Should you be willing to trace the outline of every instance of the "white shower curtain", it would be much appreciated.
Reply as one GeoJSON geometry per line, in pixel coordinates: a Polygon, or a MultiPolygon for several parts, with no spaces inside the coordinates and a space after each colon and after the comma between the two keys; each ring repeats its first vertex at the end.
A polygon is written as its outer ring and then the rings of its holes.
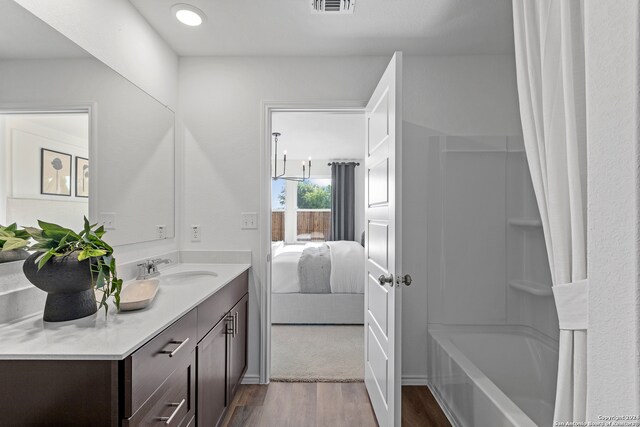
{"type": "Polygon", "coordinates": [[[583,4],[582,0],[513,0],[516,63],[518,92],[525,147],[543,226],[553,281],[553,289],[560,325],[558,380],[554,418],[555,422],[584,421],[586,416],[586,342],[587,332],[586,221],[586,128],[584,23],[583,4]]]}

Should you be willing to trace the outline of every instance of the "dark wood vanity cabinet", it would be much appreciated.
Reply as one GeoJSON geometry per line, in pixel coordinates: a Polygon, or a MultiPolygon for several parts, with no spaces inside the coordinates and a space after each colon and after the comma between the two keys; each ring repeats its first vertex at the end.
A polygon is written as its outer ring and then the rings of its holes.
{"type": "Polygon", "coordinates": [[[221,423],[226,410],[233,398],[247,367],[247,332],[248,296],[245,285],[240,281],[229,285],[232,289],[237,285],[236,292],[232,293],[231,301],[241,293],[243,297],[228,311],[226,311],[218,322],[197,345],[197,386],[198,404],[197,427],[215,427],[221,423]]]}
{"type": "Polygon", "coordinates": [[[0,360],[0,395],[4,399],[0,406],[0,425],[23,426],[46,426],[50,425],[126,427],[160,425],[184,427],[206,426],[213,427],[220,423],[243,377],[247,361],[248,271],[245,271],[213,295],[159,333],[123,360],[0,360]]]}
{"type": "Polygon", "coordinates": [[[248,309],[248,295],[245,295],[231,310],[230,315],[233,319],[234,325],[233,333],[230,339],[229,376],[229,385],[228,385],[230,396],[234,395],[241,381],[247,366],[247,331],[248,309]]]}
{"type": "Polygon", "coordinates": [[[206,336],[198,345],[197,353],[197,360],[198,376],[197,380],[198,396],[198,409],[197,425],[215,427],[220,421],[227,406],[227,396],[226,378],[228,361],[227,356],[227,326],[228,322],[222,320],[206,336]]]}

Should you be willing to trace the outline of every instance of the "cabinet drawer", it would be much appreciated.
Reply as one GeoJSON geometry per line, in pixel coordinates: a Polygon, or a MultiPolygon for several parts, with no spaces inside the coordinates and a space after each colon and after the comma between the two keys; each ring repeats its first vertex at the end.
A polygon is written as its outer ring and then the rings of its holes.
{"type": "Polygon", "coordinates": [[[159,334],[130,356],[124,362],[124,417],[131,417],[150,397],[176,369],[189,365],[192,354],[196,346],[197,316],[196,308],[185,315],[159,334]]]}
{"type": "Polygon", "coordinates": [[[224,318],[227,313],[248,291],[248,271],[245,271],[221,289],[198,306],[198,341],[205,337],[210,330],[221,320],[224,318]]]}
{"type": "Polygon", "coordinates": [[[191,421],[195,413],[195,352],[191,352],[190,357],[190,363],[175,370],[135,415],[123,423],[123,427],[154,426],[167,426],[186,427],[191,421]]]}

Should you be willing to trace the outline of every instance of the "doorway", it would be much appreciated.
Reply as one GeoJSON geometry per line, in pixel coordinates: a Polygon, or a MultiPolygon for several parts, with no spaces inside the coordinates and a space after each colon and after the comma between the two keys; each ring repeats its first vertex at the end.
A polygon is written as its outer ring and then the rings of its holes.
{"type": "Polygon", "coordinates": [[[271,130],[270,181],[270,225],[271,265],[270,380],[289,382],[360,382],[364,380],[363,339],[364,288],[363,257],[364,172],[360,166],[364,156],[364,112],[360,109],[319,109],[274,109],[268,118],[271,130]],[[346,268],[349,278],[338,280],[333,276],[346,268]],[[349,177],[340,176],[343,170],[349,177]]]}
{"type": "MultiPolygon", "coordinates": [[[[356,111],[363,115],[365,132],[363,143],[365,177],[364,196],[364,215],[365,233],[362,269],[364,293],[363,315],[364,321],[364,382],[378,421],[382,425],[399,425],[401,412],[402,287],[411,285],[411,276],[402,269],[402,223],[402,52],[395,52],[367,103],[336,107],[336,104],[315,106],[290,104],[286,105],[263,103],[261,158],[261,207],[260,220],[262,224],[260,252],[262,260],[259,273],[263,280],[260,296],[261,321],[260,370],[260,383],[268,383],[271,375],[272,277],[273,256],[272,252],[271,183],[276,163],[275,157],[275,133],[281,133],[273,129],[272,114],[278,111],[356,111]]],[[[335,238],[333,225],[337,222],[332,218],[331,239],[335,238]]],[[[332,261],[343,256],[336,250],[332,261]]],[[[348,277],[348,273],[341,271],[339,277],[348,277]]],[[[339,210],[332,204],[332,215],[339,210]]]]}
{"type": "Polygon", "coordinates": [[[16,223],[22,226],[38,226],[37,222],[46,211],[48,220],[72,229],[82,228],[82,217],[89,217],[90,205],[93,172],[90,167],[91,151],[91,110],[83,109],[60,110],[0,110],[0,163],[4,172],[0,180],[0,224],[9,224],[16,223]]]}

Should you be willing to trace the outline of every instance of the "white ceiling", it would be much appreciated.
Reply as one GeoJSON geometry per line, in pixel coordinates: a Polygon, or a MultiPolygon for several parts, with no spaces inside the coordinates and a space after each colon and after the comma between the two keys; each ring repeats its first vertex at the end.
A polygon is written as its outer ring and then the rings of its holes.
{"type": "Polygon", "coordinates": [[[389,55],[397,49],[409,54],[496,54],[513,52],[513,36],[511,0],[357,0],[353,15],[327,15],[315,14],[310,11],[310,0],[129,0],[180,56],[241,55],[389,55]],[[179,2],[188,3],[204,11],[208,19],[199,27],[188,27],[178,22],[171,13],[171,6],[179,2]]]}
{"type": "Polygon", "coordinates": [[[88,53],[13,1],[0,0],[0,59],[57,59],[90,57],[88,53]]]}
{"type": "Polygon", "coordinates": [[[272,117],[272,130],[282,134],[278,139],[278,154],[280,159],[286,149],[288,159],[306,159],[310,156],[314,159],[341,160],[362,159],[364,155],[365,125],[363,114],[318,112],[273,112],[272,117]]]}

